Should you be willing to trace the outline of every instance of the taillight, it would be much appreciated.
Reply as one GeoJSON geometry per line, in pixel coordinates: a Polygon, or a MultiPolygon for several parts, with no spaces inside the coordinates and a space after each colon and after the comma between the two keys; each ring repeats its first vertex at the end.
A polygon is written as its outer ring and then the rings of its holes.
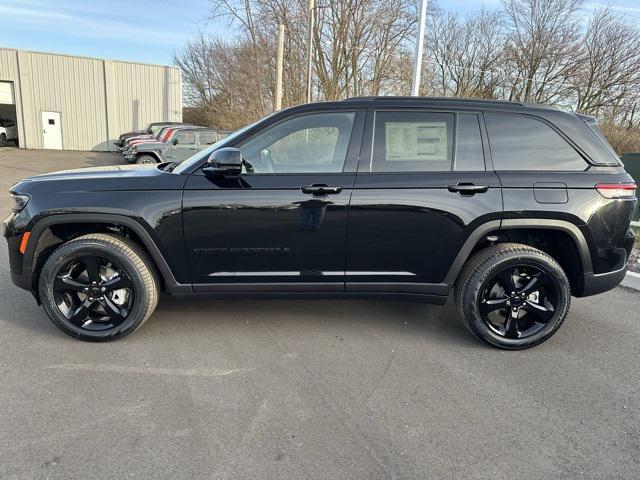
{"type": "Polygon", "coordinates": [[[598,192],[604,197],[610,199],[631,198],[635,197],[636,188],[636,184],[597,184],[595,187],[598,192]]]}

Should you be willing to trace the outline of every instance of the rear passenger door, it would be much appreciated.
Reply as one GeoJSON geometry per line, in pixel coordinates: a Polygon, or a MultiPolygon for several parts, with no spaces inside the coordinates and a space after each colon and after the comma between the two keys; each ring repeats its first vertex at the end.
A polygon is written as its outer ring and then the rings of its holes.
{"type": "Polygon", "coordinates": [[[469,237],[479,225],[493,220],[498,227],[502,209],[501,189],[497,175],[485,163],[486,137],[479,112],[467,111],[403,110],[369,110],[365,137],[349,212],[346,272],[346,291],[380,291],[417,293],[441,295],[448,292],[447,282],[452,280],[448,274],[458,253],[469,237]]]}

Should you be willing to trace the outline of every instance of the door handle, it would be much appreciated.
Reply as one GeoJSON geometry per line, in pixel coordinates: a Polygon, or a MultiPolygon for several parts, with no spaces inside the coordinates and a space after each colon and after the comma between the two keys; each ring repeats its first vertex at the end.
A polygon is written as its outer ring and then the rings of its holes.
{"type": "Polygon", "coordinates": [[[302,186],[301,191],[306,194],[318,195],[335,194],[340,193],[344,187],[338,186],[330,186],[322,184],[312,184],[314,185],[302,186]]]}
{"type": "Polygon", "coordinates": [[[477,193],[483,193],[488,192],[489,186],[483,185],[477,185],[470,183],[460,183],[453,185],[448,185],[447,190],[453,193],[458,193],[464,196],[471,196],[477,193]]]}

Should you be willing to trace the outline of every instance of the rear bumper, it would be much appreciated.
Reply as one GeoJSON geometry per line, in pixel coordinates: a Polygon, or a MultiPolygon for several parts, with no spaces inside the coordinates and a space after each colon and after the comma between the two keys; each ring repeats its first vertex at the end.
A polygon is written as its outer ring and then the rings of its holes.
{"type": "Polygon", "coordinates": [[[627,271],[627,267],[626,264],[623,268],[615,271],[597,274],[592,273],[584,275],[583,280],[583,288],[581,293],[575,296],[584,297],[594,295],[608,291],[616,287],[621,283],[625,276],[627,271]]]}

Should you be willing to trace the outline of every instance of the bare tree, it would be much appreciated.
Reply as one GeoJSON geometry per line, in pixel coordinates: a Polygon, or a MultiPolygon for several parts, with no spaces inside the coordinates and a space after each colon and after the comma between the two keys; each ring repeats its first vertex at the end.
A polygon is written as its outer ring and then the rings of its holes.
{"type": "Polygon", "coordinates": [[[580,25],[576,13],[583,0],[503,0],[505,15],[509,32],[505,46],[507,63],[505,69],[505,74],[511,83],[508,99],[544,103],[558,103],[565,99],[570,88],[569,79],[577,67],[579,58],[578,42],[580,25]]]}
{"type": "MultiPolygon", "coordinates": [[[[431,95],[491,98],[554,104],[596,116],[617,150],[640,149],[640,29],[608,8],[595,10],[585,25],[580,9],[583,0],[503,0],[502,8],[475,12],[464,17],[440,9],[434,2],[430,3],[421,93],[431,95]]],[[[288,106],[304,102],[305,96],[307,21],[307,0],[211,0],[211,18],[227,20],[230,34],[227,40],[200,36],[189,42],[174,58],[183,71],[186,103],[193,118],[224,128],[236,128],[267,114],[272,109],[275,80],[276,37],[279,23],[284,23],[286,31],[283,105],[288,106]]],[[[313,68],[316,99],[334,100],[351,96],[410,93],[415,40],[416,0],[318,0],[312,38],[314,49],[313,68]]]]}
{"type": "Polygon", "coordinates": [[[581,40],[581,60],[572,78],[573,88],[576,95],[576,109],[582,113],[595,114],[602,110],[615,106],[621,107],[625,99],[633,96],[633,89],[640,85],[640,31],[634,25],[616,16],[608,8],[595,11],[581,40]]]}
{"type": "Polygon", "coordinates": [[[457,15],[437,10],[430,15],[426,46],[427,64],[426,71],[430,65],[434,72],[434,88],[438,95],[464,97],[494,98],[497,94],[496,90],[503,81],[500,67],[504,53],[503,48],[504,26],[500,12],[479,11],[462,20],[457,15]]]}

